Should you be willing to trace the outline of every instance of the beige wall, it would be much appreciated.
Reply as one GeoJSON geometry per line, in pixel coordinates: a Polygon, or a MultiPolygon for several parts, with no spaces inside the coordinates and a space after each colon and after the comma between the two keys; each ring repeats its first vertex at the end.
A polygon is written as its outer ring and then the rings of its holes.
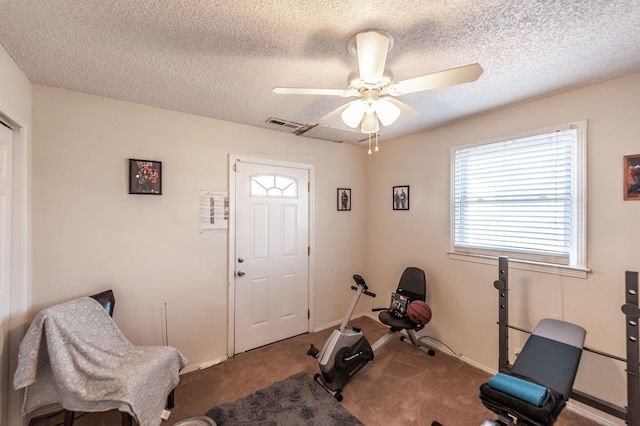
{"type": "Polygon", "coordinates": [[[161,344],[163,340],[162,310],[167,303],[169,344],[178,348],[188,357],[190,367],[225,358],[227,353],[227,233],[199,233],[199,190],[228,190],[228,155],[238,154],[314,165],[315,172],[315,264],[311,266],[315,284],[314,319],[317,326],[336,320],[347,307],[351,274],[364,269],[364,173],[366,153],[361,147],[312,139],[42,86],[34,84],[33,185],[33,314],[48,305],[113,287],[116,295],[115,319],[127,337],[136,344],[161,344]],[[126,179],[128,158],[162,160],[163,174],[163,196],[128,195],[126,179]],[[353,211],[336,213],[336,187],[351,187],[354,195],[353,211]]]}
{"type": "MultiPolygon", "coordinates": [[[[374,291],[384,294],[393,290],[404,266],[414,264],[426,269],[430,286],[430,300],[434,315],[424,334],[439,338],[474,363],[497,370],[497,293],[492,284],[497,277],[497,267],[448,259],[449,243],[450,147],[588,118],[588,265],[593,271],[585,280],[510,268],[510,323],[530,330],[542,317],[555,317],[579,324],[587,329],[587,346],[625,357],[624,315],[619,310],[625,299],[624,286],[624,270],[640,270],[640,260],[636,242],[640,240],[640,202],[623,201],[623,155],[640,154],[640,121],[637,116],[640,96],[640,73],[488,114],[384,144],[381,152],[367,164],[367,276],[374,291]],[[392,211],[391,206],[391,187],[395,185],[411,185],[410,211],[392,211]]],[[[578,388],[625,405],[626,387],[621,364],[588,354],[583,357],[577,384],[578,388]]],[[[524,336],[511,332],[511,347],[522,346],[524,336]]]]}
{"type": "Polygon", "coordinates": [[[0,45],[0,101],[3,107],[2,115],[16,115],[30,122],[31,110],[31,84],[27,78],[13,61],[4,48],[0,45]]]}

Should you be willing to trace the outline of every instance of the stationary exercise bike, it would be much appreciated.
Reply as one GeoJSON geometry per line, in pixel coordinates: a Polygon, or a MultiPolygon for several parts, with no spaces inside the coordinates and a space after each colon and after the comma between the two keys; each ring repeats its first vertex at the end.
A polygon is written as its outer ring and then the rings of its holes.
{"type": "Polygon", "coordinates": [[[362,294],[373,297],[377,294],[368,291],[368,287],[363,278],[357,274],[352,276],[357,286],[350,286],[355,293],[350,306],[339,329],[333,331],[321,351],[312,344],[307,354],[319,360],[320,369],[322,374],[315,374],[314,379],[338,401],[342,401],[343,397],[341,393],[348,380],[363,367],[374,358],[374,351],[359,327],[354,327],[348,330],[346,328],[362,294]]]}
{"type": "Polygon", "coordinates": [[[343,400],[341,392],[350,378],[369,362],[373,360],[375,353],[400,334],[400,341],[431,356],[435,355],[435,350],[426,344],[415,333],[422,330],[431,317],[431,310],[428,306],[428,318],[424,321],[413,322],[409,317],[412,300],[425,302],[426,294],[426,276],[423,270],[415,267],[407,267],[402,274],[398,286],[392,295],[390,308],[376,308],[371,311],[380,311],[378,318],[382,324],[390,327],[388,332],[371,345],[358,327],[348,330],[346,328],[362,294],[372,297],[377,296],[369,291],[364,279],[359,275],[352,276],[357,285],[350,288],[356,292],[344,319],[339,329],[333,331],[321,352],[312,344],[307,354],[319,359],[321,374],[315,374],[314,379],[339,401],[343,400]]]}

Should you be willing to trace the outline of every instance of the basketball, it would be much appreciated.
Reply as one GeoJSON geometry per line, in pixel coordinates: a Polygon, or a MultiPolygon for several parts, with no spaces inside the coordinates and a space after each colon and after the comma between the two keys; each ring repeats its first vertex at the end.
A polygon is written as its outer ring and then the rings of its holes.
{"type": "Polygon", "coordinates": [[[431,320],[432,316],[432,312],[430,306],[426,302],[419,300],[415,300],[410,303],[407,310],[407,315],[409,319],[413,322],[418,325],[425,325],[431,320]]]}

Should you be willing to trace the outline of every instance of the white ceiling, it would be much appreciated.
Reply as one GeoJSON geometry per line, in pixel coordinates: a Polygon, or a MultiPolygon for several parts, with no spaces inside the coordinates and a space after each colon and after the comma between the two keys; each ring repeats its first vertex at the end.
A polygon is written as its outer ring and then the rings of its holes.
{"type": "MultiPolygon", "coordinates": [[[[275,128],[265,122],[272,117],[304,124],[318,124],[322,117],[348,101],[339,97],[272,94],[273,87],[347,88],[347,75],[357,68],[357,59],[346,50],[349,39],[360,31],[373,28],[389,31],[395,40],[386,62],[396,81],[477,62],[485,71],[476,82],[405,95],[398,98],[422,112],[417,118],[399,121],[379,132],[382,141],[449,123],[472,115],[640,71],[640,0],[396,0],[392,1],[314,0],[0,0],[0,42],[32,82],[265,128],[275,128]]],[[[339,119],[325,124],[340,125],[339,119]]]]}

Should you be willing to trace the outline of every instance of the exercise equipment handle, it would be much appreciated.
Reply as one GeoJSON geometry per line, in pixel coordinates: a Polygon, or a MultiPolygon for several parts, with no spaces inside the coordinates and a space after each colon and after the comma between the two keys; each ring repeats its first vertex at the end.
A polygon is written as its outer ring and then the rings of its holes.
{"type": "MultiPolygon", "coordinates": [[[[376,294],[372,292],[368,291],[368,287],[364,279],[361,275],[355,274],[354,273],[353,278],[357,285],[362,287],[364,288],[363,293],[371,297],[376,297],[376,294]]],[[[357,291],[357,287],[351,286],[352,289],[357,291]]]]}
{"type": "MultiPolygon", "coordinates": [[[[376,297],[376,294],[367,290],[364,290],[363,293],[368,296],[372,297],[376,297]]],[[[355,286],[351,286],[351,289],[355,291],[356,291],[359,289],[355,286]]]]}
{"type": "Polygon", "coordinates": [[[356,293],[353,298],[345,316],[339,330],[342,332],[345,331],[348,324],[361,296],[363,293],[372,297],[376,297],[374,293],[368,291],[368,288],[364,280],[361,276],[356,274],[353,278],[357,286],[350,286],[356,293]]]}

